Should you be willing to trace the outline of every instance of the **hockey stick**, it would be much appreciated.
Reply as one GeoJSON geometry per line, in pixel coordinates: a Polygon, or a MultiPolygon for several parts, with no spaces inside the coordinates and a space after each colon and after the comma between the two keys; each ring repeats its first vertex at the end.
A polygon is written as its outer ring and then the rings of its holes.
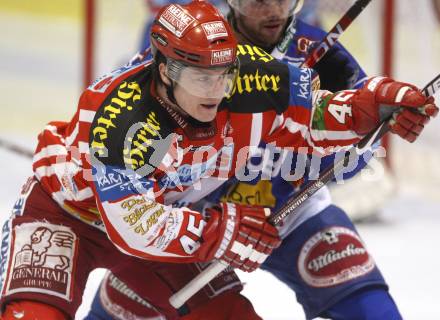
{"type": "MultiPolygon", "coordinates": [[[[288,215],[297,214],[295,210],[325,185],[330,182],[343,167],[347,165],[350,155],[353,151],[359,154],[363,153],[381,138],[385,133],[389,131],[389,120],[385,121],[370,133],[362,138],[358,143],[347,151],[344,157],[328,168],[319,176],[317,180],[308,184],[300,193],[289,199],[285,205],[269,218],[269,222],[273,225],[279,225],[288,215]]],[[[221,272],[229,266],[226,263],[216,260],[206,269],[193,279],[187,285],[171,296],[169,300],[171,305],[177,309],[181,307],[186,301],[201,289],[221,272]]],[[[440,89],[440,74],[427,84],[422,91],[427,96],[431,96],[440,89]]]]}
{"type": "MultiPolygon", "coordinates": [[[[329,50],[353,21],[365,8],[372,0],[358,0],[347,11],[327,34],[324,38],[311,53],[301,66],[306,67],[311,67],[317,63],[329,50]]],[[[287,51],[288,47],[292,40],[295,33],[295,19],[293,18],[290,25],[286,28],[286,33],[280,44],[276,46],[271,55],[278,59],[282,59],[287,51]]],[[[0,138],[0,147],[31,159],[34,153],[4,140],[0,138]]],[[[294,10],[294,15],[303,7],[303,0],[299,0],[297,6],[294,10]]]]}
{"type": "MultiPolygon", "coordinates": [[[[269,222],[274,225],[278,225],[281,221],[291,214],[303,203],[319,190],[323,186],[332,180],[349,161],[349,157],[352,152],[356,152],[360,154],[371,148],[371,146],[382,138],[389,130],[389,123],[390,115],[389,119],[383,122],[375,129],[360,140],[358,144],[349,149],[345,154],[344,158],[341,159],[332,166],[328,167],[318,178],[316,181],[310,183],[296,196],[292,198],[275,214],[269,218],[269,222]]],[[[423,88],[422,92],[426,96],[433,96],[440,88],[440,74],[439,74],[423,88]]]]}
{"type": "MultiPolygon", "coordinates": [[[[353,4],[319,43],[314,50],[310,53],[305,61],[301,65],[301,67],[313,67],[330,49],[336,42],[342,34],[365,8],[372,0],[358,0],[353,4]]],[[[283,59],[296,32],[295,24],[296,24],[295,14],[299,12],[303,5],[303,0],[300,0],[294,11],[294,15],[292,21],[286,29],[285,35],[278,45],[273,50],[271,53],[272,56],[279,60],[283,59]]]]}
{"type": "MultiPolygon", "coordinates": [[[[318,45],[308,56],[301,66],[306,67],[312,67],[326,54],[344,32],[372,0],[357,0],[339,20],[318,45]]],[[[180,307],[193,295],[197,292],[228,266],[217,260],[211,264],[202,272],[191,281],[187,285],[170,297],[169,301],[176,309],[180,307]]],[[[287,29],[284,37],[280,44],[276,46],[271,54],[278,59],[282,59],[287,51],[288,47],[294,36],[295,32],[295,18],[293,18],[287,29]]],[[[282,214],[285,210],[285,205],[277,215],[282,214]]],[[[294,202],[298,202],[299,197],[295,197],[294,202]]],[[[303,3],[301,2],[297,8],[301,8],[303,3]]],[[[299,203],[295,208],[305,201],[299,203]]]]}
{"type": "Polygon", "coordinates": [[[7,141],[2,138],[0,138],[0,148],[2,148],[12,152],[19,155],[32,159],[34,152],[30,150],[19,146],[13,143],[7,141]]]}
{"type": "Polygon", "coordinates": [[[366,7],[372,0],[359,0],[354,3],[335,25],[327,34],[316,47],[308,56],[306,60],[302,63],[301,67],[311,67],[315,65],[330,49],[336,42],[342,34],[351,24],[366,7]]]}

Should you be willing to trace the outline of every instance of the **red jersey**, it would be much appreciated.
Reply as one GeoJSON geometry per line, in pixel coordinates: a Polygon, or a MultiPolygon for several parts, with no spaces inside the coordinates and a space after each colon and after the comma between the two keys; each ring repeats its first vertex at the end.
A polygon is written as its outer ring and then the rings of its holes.
{"type": "Polygon", "coordinates": [[[164,103],[156,96],[152,79],[152,66],[147,62],[122,68],[95,81],[81,96],[76,114],[70,123],[51,122],[40,135],[33,166],[35,175],[52,198],[69,213],[91,224],[105,229],[110,239],[124,252],[148,259],[172,262],[189,262],[200,261],[197,251],[201,244],[205,221],[202,213],[191,209],[191,205],[205,197],[233,175],[246,179],[245,164],[261,142],[272,143],[281,148],[303,148],[304,152],[325,152],[327,147],[346,148],[361,138],[350,130],[352,122],[350,100],[355,92],[350,90],[335,94],[319,90],[319,82],[311,69],[301,69],[278,62],[260,48],[239,45],[240,72],[231,97],[225,98],[220,106],[216,119],[209,124],[183,118],[164,103]]]}

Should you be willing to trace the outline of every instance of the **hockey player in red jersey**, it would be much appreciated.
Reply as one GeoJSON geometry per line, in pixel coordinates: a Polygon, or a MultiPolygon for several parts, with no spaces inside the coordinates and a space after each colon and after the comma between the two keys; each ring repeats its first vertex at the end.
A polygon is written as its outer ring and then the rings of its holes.
{"type": "MultiPolygon", "coordinates": [[[[306,256],[330,256],[337,252],[344,252],[348,244],[358,246],[361,238],[345,211],[333,204],[326,188],[322,188],[316,195],[309,199],[306,205],[296,211],[297,223],[285,223],[281,235],[283,242],[260,267],[271,273],[295,292],[296,299],[304,309],[306,319],[311,319],[316,317],[345,319],[383,319],[385,314],[388,319],[401,319],[397,306],[388,290],[388,286],[376,263],[367,268],[362,263],[375,260],[364,245],[359,247],[364,253],[365,261],[348,256],[330,261],[307,276],[309,264],[301,248],[309,246],[310,241],[316,241],[317,235],[325,234],[315,246],[322,249],[310,250],[306,256]],[[338,284],[331,283],[328,279],[338,279],[338,284]],[[314,281],[323,283],[319,286],[314,285],[314,281]],[[355,273],[349,270],[364,270],[355,273]],[[338,238],[338,232],[344,235],[338,238]]],[[[257,45],[281,59],[298,65],[305,60],[309,45],[317,42],[325,36],[325,32],[307,24],[295,15],[302,5],[302,1],[291,0],[283,1],[227,0],[231,10],[227,19],[241,44],[257,45]],[[294,36],[284,56],[277,53],[277,49],[290,34],[294,36]]],[[[251,166],[255,167],[262,163],[270,163],[263,173],[271,179],[257,179],[250,181],[237,181],[233,177],[207,198],[213,202],[224,201],[265,206],[275,210],[307,184],[307,180],[293,184],[283,179],[277,169],[282,157],[267,162],[267,155],[272,155],[273,149],[263,143],[259,147],[259,155],[252,157],[251,166]]],[[[332,91],[361,88],[368,78],[356,61],[344,47],[337,43],[314,68],[320,76],[321,88],[332,91]]],[[[147,307],[139,308],[139,303],[121,289],[124,285],[115,286],[115,282],[121,284],[126,276],[109,272],[103,281],[96,295],[87,319],[109,320],[134,310],[136,315],[146,317],[152,310],[147,307]]],[[[356,168],[347,174],[351,176],[363,169],[369,156],[360,157],[356,168]]],[[[321,159],[321,169],[334,164],[334,154],[321,159]]],[[[142,44],[141,53],[150,46],[149,28],[142,44]]],[[[360,195],[352,192],[349,199],[360,195]]],[[[306,0],[304,5],[309,5],[312,0],[306,0]]],[[[346,190],[353,190],[349,185],[345,185],[346,190]]],[[[367,183],[364,189],[370,191],[367,183]]],[[[179,4],[189,2],[179,0],[179,4]]]]}
{"type": "MultiPolygon", "coordinates": [[[[278,231],[266,222],[270,209],[224,202],[208,208],[198,209],[191,206],[235,174],[247,178],[241,171],[254,147],[262,141],[284,148],[302,148],[308,152],[333,152],[350,146],[381,122],[394,105],[403,108],[392,126],[394,132],[411,141],[415,140],[431,116],[436,115],[437,107],[414,86],[379,77],[373,78],[361,89],[335,93],[319,90],[319,80],[313,71],[279,63],[264,51],[252,46],[238,46],[228,25],[214,7],[201,1],[195,1],[185,6],[169,5],[160,10],[152,30],[154,63],[146,62],[120,69],[96,81],[81,96],[78,109],[71,122],[51,122],[40,135],[33,165],[34,175],[25,187],[13,214],[2,230],[1,289],[2,319],[72,319],[80,303],[87,276],[93,268],[101,267],[117,271],[125,268],[140,276],[127,283],[168,319],[176,319],[189,312],[212,320],[205,296],[193,297],[183,309],[175,310],[166,301],[175,289],[160,270],[169,263],[170,270],[187,266],[189,262],[208,262],[216,258],[247,272],[255,270],[280,243],[278,231]],[[50,317],[44,310],[52,310],[50,317]]],[[[241,318],[258,319],[252,308],[239,304],[241,318]]],[[[223,288],[236,286],[238,292],[241,286],[225,283],[223,288]]]]}

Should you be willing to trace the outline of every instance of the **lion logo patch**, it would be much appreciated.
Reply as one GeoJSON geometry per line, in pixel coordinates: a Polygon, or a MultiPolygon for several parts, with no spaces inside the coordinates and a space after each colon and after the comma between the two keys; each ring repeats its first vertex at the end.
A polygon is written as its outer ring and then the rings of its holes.
{"type": "Polygon", "coordinates": [[[7,294],[19,292],[42,292],[60,297],[70,301],[70,291],[73,266],[75,261],[75,256],[77,241],[77,237],[69,227],[39,222],[24,223],[15,227],[13,234],[14,240],[11,270],[9,273],[7,283],[7,294]]]}

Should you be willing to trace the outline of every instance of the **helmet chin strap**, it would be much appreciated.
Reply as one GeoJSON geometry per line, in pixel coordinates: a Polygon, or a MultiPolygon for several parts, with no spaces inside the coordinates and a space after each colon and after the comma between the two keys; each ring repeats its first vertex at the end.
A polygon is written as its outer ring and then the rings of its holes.
{"type": "Polygon", "coordinates": [[[167,100],[173,104],[168,103],[164,101],[158,96],[156,97],[159,103],[161,104],[176,123],[185,133],[190,139],[195,140],[201,140],[213,137],[217,132],[216,120],[204,123],[196,119],[187,113],[176,101],[174,93],[175,83],[172,79],[168,78],[170,81],[170,85],[163,83],[166,89],[167,100]]]}
{"type": "Polygon", "coordinates": [[[174,91],[174,82],[172,79],[168,78],[169,79],[171,84],[170,85],[164,84],[166,88],[166,92],[168,100],[172,102],[172,103],[176,105],[181,109],[183,110],[178,104],[175,98],[174,91]]]}
{"type": "Polygon", "coordinates": [[[187,113],[177,104],[171,105],[163,100],[158,96],[155,97],[159,103],[168,113],[174,121],[184,132],[191,140],[195,141],[199,140],[203,140],[214,137],[217,132],[217,128],[216,121],[211,121],[207,123],[203,123],[199,121],[192,117],[187,113]]]}
{"type": "Polygon", "coordinates": [[[178,103],[175,97],[174,92],[175,85],[174,84],[174,80],[168,78],[170,81],[170,85],[168,85],[164,83],[166,90],[167,99],[173,104],[172,106],[170,105],[171,108],[175,109],[176,112],[178,112],[184,117],[192,118],[178,103]]]}

